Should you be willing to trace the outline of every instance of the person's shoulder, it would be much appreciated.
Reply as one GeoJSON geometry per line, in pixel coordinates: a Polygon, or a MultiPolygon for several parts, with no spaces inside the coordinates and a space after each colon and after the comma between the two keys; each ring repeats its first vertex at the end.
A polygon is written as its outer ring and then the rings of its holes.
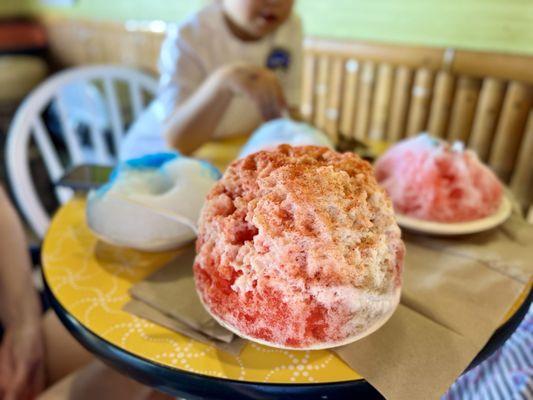
{"type": "Polygon", "coordinates": [[[300,40],[302,33],[302,24],[301,17],[297,13],[293,11],[289,17],[278,29],[276,33],[276,36],[286,39],[294,38],[300,40]]]}
{"type": "Polygon", "coordinates": [[[302,27],[302,20],[300,16],[296,11],[292,11],[291,15],[289,17],[286,22],[287,25],[293,28],[301,29],[302,27]]]}
{"type": "Polygon", "coordinates": [[[199,40],[205,40],[205,37],[211,35],[220,25],[220,6],[216,3],[212,3],[186,17],[183,21],[175,25],[169,29],[169,35],[187,42],[195,42],[199,40]]]}

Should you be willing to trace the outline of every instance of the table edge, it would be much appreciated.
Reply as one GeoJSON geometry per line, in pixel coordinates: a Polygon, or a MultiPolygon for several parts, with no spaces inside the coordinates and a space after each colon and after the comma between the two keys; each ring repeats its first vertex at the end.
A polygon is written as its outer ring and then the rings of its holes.
{"type": "MultiPolygon", "coordinates": [[[[193,372],[164,365],[135,354],[116,345],[103,338],[78,321],[56,298],[47,280],[44,265],[41,272],[45,292],[50,304],[67,330],[86,348],[103,361],[113,367],[131,374],[133,378],[153,386],[153,382],[147,382],[142,374],[150,375],[149,369],[156,369],[158,373],[180,375],[192,380],[196,379],[207,380],[218,385],[237,386],[247,390],[254,388],[260,390],[265,390],[272,395],[277,389],[286,394],[288,391],[295,392],[320,388],[333,390],[344,390],[348,387],[352,388],[357,387],[363,390],[370,390],[379,393],[364,379],[308,383],[284,383],[248,381],[217,377],[193,372]],[[123,359],[129,358],[128,363],[123,359]]],[[[531,285],[529,291],[515,313],[496,329],[485,345],[467,367],[464,372],[469,371],[487,358],[509,338],[524,318],[532,301],[533,293],[531,285]]]]}
{"type": "Polygon", "coordinates": [[[227,378],[221,378],[170,367],[145,358],[135,354],[116,345],[103,338],[85,326],[69,313],[55,297],[52,290],[47,281],[43,269],[41,273],[43,278],[44,290],[50,305],[62,323],[75,338],[79,342],[93,354],[106,361],[111,360],[118,364],[125,363],[120,357],[124,356],[130,358],[139,369],[152,368],[157,368],[168,373],[181,374],[191,377],[213,380],[222,383],[232,383],[241,385],[278,387],[289,388],[314,388],[326,386],[363,384],[371,386],[365,379],[309,383],[280,383],[249,381],[244,381],[227,378]],[[103,343],[106,348],[104,351],[102,345],[103,343]]]}
{"type": "MultiPolygon", "coordinates": [[[[210,381],[220,388],[222,386],[232,386],[228,399],[234,399],[235,394],[245,392],[250,394],[249,389],[255,389],[263,395],[270,395],[288,394],[289,390],[293,395],[299,392],[303,395],[309,394],[308,390],[316,390],[317,388],[328,389],[334,392],[344,393],[348,390],[358,389],[380,397],[379,392],[363,379],[332,382],[314,383],[278,383],[247,381],[215,377],[170,367],[144,358],[119,347],[103,338],[90,330],[72,316],[55,297],[48,283],[43,269],[41,269],[45,293],[51,306],[63,324],[68,330],[85,348],[112,367],[127,373],[133,378],[146,384],[157,387],[170,394],[174,394],[181,389],[174,387],[165,387],[165,381],[164,376],[168,374],[181,375],[185,378],[193,381],[187,384],[194,384],[195,380],[210,381]],[[146,375],[153,375],[157,370],[158,382],[147,379],[146,375]],[[156,369],[150,373],[150,369],[156,369]]],[[[469,371],[487,358],[513,334],[527,313],[533,298],[533,290],[531,289],[519,308],[509,320],[497,329],[465,370],[465,372],[469,371]]],[[[174,381],[179,387],[180,382],[174,381]]]]}

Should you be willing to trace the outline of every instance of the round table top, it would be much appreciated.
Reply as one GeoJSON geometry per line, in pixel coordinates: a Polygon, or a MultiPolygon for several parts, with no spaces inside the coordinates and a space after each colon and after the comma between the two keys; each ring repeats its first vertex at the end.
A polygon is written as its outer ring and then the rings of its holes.
{"type": "MultiPolygon", "coordinates": [[[[234,381],[273,384],[303,384],[364,382],[362,377],[348,366],[335,354],[327,350],[311,351],[291,351],[276,349],[253,343],[247,343],[240,355],[235,356],[130,314],[122,310],[123,306],[130,301],[129,289],[172,259],[178,252],[148,253],[111,246],[97,239],[88,229],[85,219],[85,198],[76,197],[59,209],[52,221],[44,242],[42,252],[43,276],[52,299],[59,308],[87,332],[106,345],[122,350],[126,354],[178,373],[191,373],[206,377],[230,379],[234,381]]],[[[228,161],[234,159],[243,140],[239,139],[232,142],[206,146],[197,155],[210,160],[219,167],[224,167],[228,161]]],[[[508,314],[513,315],[521,301],[508,314]]]]}
{"type": "Polygon", "coordinates": [[[231,355],[123,311],[122,307],[130,300],[129,288],[168,262],[178,252],[154,253],[145,253],[129,249],[110,246],[97,239],[89,230],[85,221],[85,199],[75,198],[61,208],[53,219],[43,245],[42,260],[44,277],[53,296],[69,314],[91,332],[110,343],[144,359],[173,368],[214,377],[256,382],[283,383],[317,383],[347,381],[361,379],[360,375],[348,367],[340,358],[330,351],[289,351],[276,349],[249,342],[238,357],[231,355]]]}

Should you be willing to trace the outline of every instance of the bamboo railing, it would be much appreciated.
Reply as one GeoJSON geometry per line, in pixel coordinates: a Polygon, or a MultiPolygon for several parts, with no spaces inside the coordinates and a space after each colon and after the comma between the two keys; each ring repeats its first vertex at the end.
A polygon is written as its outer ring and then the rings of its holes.
{"type": "MultiPolygon", "coordinates": [[[[314,38],[306,38],[305,43],[301,111],[305,118],[334,137],[344,135],[356,138],[396,141],[425,131],[448,140],[462,140],[506,182],[524,205],[532,204],[533,197],[533,56],[526,56],[447,49],[372,43],[314,38]]],[[[130,22],[125,23],[71,20],[58,17],[43,20],[48,31],[52,56],[63,66],[93,63],[120,63],[155,72],[159,49],[167,26],[158,20],[146,23],[130,22]]]]}

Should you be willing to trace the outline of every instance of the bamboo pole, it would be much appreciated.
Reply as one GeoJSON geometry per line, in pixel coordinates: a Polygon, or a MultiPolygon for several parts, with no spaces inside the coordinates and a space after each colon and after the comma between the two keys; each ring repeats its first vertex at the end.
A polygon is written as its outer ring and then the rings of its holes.
{"type": "Polygon", "coordinates": [[[475,151],[481,160],[486,161],[489,154],[491,144],[493,140],[505,93],[506,86],[504,82],[498,79],[490,78],[486,78],[483,83],[478,106],[475,116],[471,135],[469,143],[469,147],[475,151]]]}
{"type": "Polygon", "coordinates": [[[345,66],[345,79],[342,105],[340,130],[343,135],[348,137],[351,136],[354,129],[354,124],[356,108],[356,102],[358,89],[359,71],[359,62],[352,58],[346,61],[345,66]]]}
{"type": "Polygon", "coordinates": [[[389,141],[394,142],[404,137],[406,129],[407,114],[409,105],[413,75],[413,71],[407,67],[401,66],[397,68],[390,112],[390,118],[387,135],[389,141]]]}
{"type": "Polygon", "coordinates": [[[461,76],[458,81],[450,119],[450,126],[448,132],[448,138],[451,140],[459,140],[466,143],[470,135],[476,109],[480,86],[480,81],[476,78],[461,76]]]}
{"type": "Polygon", "coordinates": [[[501,116],[499,120],[489,160],[490,165],[502,180],[507,182],[513,169],[524,128],[531,107],[532,87],[525,84],[517,82],[512,82],[507,91],[504,102],[501,116]]]}
{"type": "Polygon", "coordinates": [[[437,137],[445,137],[445,133],[449,122],[452,106],[455,80],[452,74],[446,71],[441,71],[437,74],[433,99],[428,124],[428,129],[429,133],[437,137]]]}
{"type": "Polygon", "coordinates": [[[381,64],[378,68],[378,72],[374,100],[372,106],[370,121],[369,138],[372,140],[384,140],[386,136],[386,131],[390,110],[391,99],[393,80],[393,69],[391,65],[387,64],[381,64]]]}
{"type": "Polygon", "coordinates": [[[427,69],[421,69],[416,72],[414,85],[412,89],[412,94],[407,127],[407,136],[414,136],[426,129],[427,120],[431,98],[431,94],[434,77],[433,72],[427,69]]]}
{"type": "Polygon", "coordinates": [[[357,102],[357,107],[354,131],[354,136],[356,139],[363,140],[368,136],[368,127],[373,93],[375,78],[375,64],[371,62],[364,62],[361,74],[361,80],[359,86],[359,92],[357,102]]]}

